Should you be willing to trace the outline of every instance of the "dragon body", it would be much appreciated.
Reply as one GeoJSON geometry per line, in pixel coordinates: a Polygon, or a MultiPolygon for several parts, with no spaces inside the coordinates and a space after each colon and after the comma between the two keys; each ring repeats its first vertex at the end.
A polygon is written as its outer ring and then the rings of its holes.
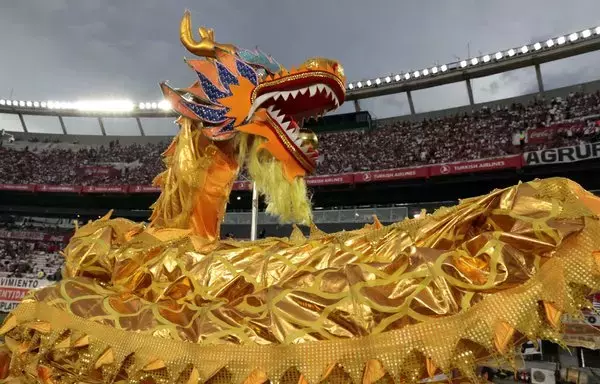
{"type": "Polygon", "coordinates": [[[193,38],[188,13],[181,23],[181,42],[200,59],[186,61],[199,77],[191,87],[179,90],[161,83],[164,95],[179,114],[180,132],[165,153],[166,170],[154,180],[162,189],[148,226],[108,216],[78,228],[64,254],[66,262],[63,281],[30,294],[0,327],[5,343],[0,349],[0,379],[17,383],[287,383],[414,383],[441,374],[475,382],[474,366],[493,357],[511,359],[516,343],[539,338],[560,341],[561,315],[579,313],[590,293],[600,288],[600,200],[567,179],[551,179],[526,183],[461,202],[458,206],[384,227],[378,221],[358,231],[324,234],[312,225],[309,238],[296,229],[290,237],[247,242],[219,240],[219,229],[232,185],[241,167],[245,166],[268,203],[268,210],[286,221],[311,223],[310,209],[303,176],[313,171],[319,158],[316,135],[301,128],[303,119],[336,109],[344,100],[344,69],[334,60],[315,58],[289,72],[265,54],[215,42],[213,31],[201,27],[199,42],[193,38]]]}

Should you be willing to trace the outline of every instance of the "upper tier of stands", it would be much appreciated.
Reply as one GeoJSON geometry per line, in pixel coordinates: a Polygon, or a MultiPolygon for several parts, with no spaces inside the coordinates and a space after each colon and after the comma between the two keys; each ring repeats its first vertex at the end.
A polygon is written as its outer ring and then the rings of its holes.
{"type": "MultiPolygon", "coordinates": [[[[320,134],[321,152],[325,158],[318,170],[319,175],[407,167],[504,156],[542,148],[576,144],[577,142],[595,140],[599,130],[596,121],[600,111],[600,92],[597,82],[552,92],[545,96],[527,97],[479,106],[467,112],[464,108],[446,113],[436,112],[416,118],[415,116],[379,121],[374,129],[367,131],[350,131],[320,134]],[[542,143],[527,143],[527,130],[575,120],[584,121],[588,128],[584,130],[567,130],[542,143]]],[[[15,143],[4,143],[0,149],[0,184],[132,185],[148,185],[163,166],[160,155],[168,143],[168,138],[144,138],[138,137],[136,143],[130,138],[114,138],[109,142],[94,145],[92,140],[103,141],[105,137],[77,137],[62,135],[33,135],[25,136],[17,134],[15,143]]]]}

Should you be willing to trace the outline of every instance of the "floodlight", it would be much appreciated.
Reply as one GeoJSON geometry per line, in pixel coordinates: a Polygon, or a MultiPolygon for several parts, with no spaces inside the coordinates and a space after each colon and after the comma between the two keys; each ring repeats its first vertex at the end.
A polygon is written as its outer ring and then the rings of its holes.
{"type": "Polygon", "coordinates": [[[357,82],[357,86],[358,88],[362,88],[362,82],[358,81],[360,82],[357,82]]]}
{"type": "Polygon", "coordinates": [[[34,104],[30,101],[26,101],[26,106],[28,107],[32,107],[33,105],[34,104]]]}
{"type": "Polygon", "coordinates": [[[553,39],[549,39],[550,40],[547,40],[546,45],[548,48],[552,48],[550,47],[554,46],[554,41],[553,39]]]}
{"type": "Polygon", "coordinates": [[[517,53],[516,52],[515,50],[511,48],[511,49],[507,51],[508,56],[512,57],[513,56],[517,53]]]}
{"type": "Polygon", "coordinates": [[[503,53],[501,52],[497,52],[495,55],[495,59],[498,60],[502,59],[503,55],[503,53]]]}
{"type": "Polygon", "coordinates": [[[488,54],[487,54],[482,57],[484,58],[482,58],[484,63],[486,63],[490,61],[491,59],[490,55],[488,54]]]}
{"type": "Polygon", "coordinates": [[[378,86],[381,82],[380,78],[376,78],[375,81],[375,82],[378,86]]]}
{"type": "Polygon", "coordinates": [[[390,83],[391,81],[391,77],[389,76],[388,75],[385,79],[386,83],[390,83]]]}
{"type": "Polygon", "coordinates": [[[541,43],[537,42],[533,45],[533,46],[536,51],[541,49],[542,47],[541,43]]]}
{"type": "Polygon", "coordinates": [[[572,43],[573,42],[577,40],[579,36],[578,33],[573,33],[569,35],[569,39],[572,43]]]}
{"type": "Polygon", "coordinates": [[[145,109],[145,106],[143,102],[140,102],[138,106],[139,109],[145,109]]]}
{"type": "Polygon", "coordinates": [[[151,105],[152,109],[157,109],[157,105],[158,106],[156,102],[153,102],[151,105]]]}
{"type": "Polygon", "coordinates": [[[407,72],[404,76],[405,79],[408,80],[410,79],[410,74],[408,73],[407,72]]]}
{"type": "Polygon", "coordinates": [[[448,69],[447,65],[445,64],[440,67],[440,68],[442,72],[446,72],[448,69]]]}
{"type": "Polygon", "coordinates": [[[462,60],[460,63],[460,66],[463,68],[467,66],[467,62],[466,60],[462,60]]]}
{"type": "Polygon", "coordinates": [[[12,101],[11,100],[7,100],[6,103],[7,106],[12,106],[12,101]]]}
{"type": "Polygon", "coordinates": [[[422,71],[422,75],[425,76],[429,75],[429,69],[425,68],[427,69],[425,69],[422,71]]]}
{"type": "Polygon", "coordinates": [[[527,45],[525,45],[521,48],[521,52],[524,54],[526,54],[527,53],[529,49],[527,45]]]}
{"type": "Polygon", "coordinates": [[[401,77],[398,73],[397,76],[396,74],[394,78],[395,80],[396,81],[400,81],[401,79],[401,77]]]}
{"type": "Polygon", "coordinates": [[[6,101],[4,99],[0,99],[0,105],[6,105],[6,101]]]}
{"type": "Polygon", "coordinates": [[[163,100],[158,103],[158,108],[164,111],[168,111],[172,109],[172,106],[170,102],[166,100],[163,100]]]}
{"type": "Polygon", "coordinates": [[[366,86],[371,86],[372,84],[371,80],[370,79],[366,81],[366,86]]]}
{"type": "Polygon", "coordinates": [[[354,84],[353,83],[349,83],[348,85],[348,89],[352,90],[354,88],[354,84]]]}
{"type": "Polygon", "coordinates": [[[413,77],[418,78],[420,76],[420,72],[418,71],[414,71],[413,76],[413,77]]]}
{"type": "Polygon", "coordinates": [[[40,103],[38,101],[34,101],[33,104],[33,105],[35,108],[39,108],[40,107],[40,103]]]}
{"type": "Polygon", "coordinates": [[[560,36],[562,37],[557,38],[557,43],[560,45],[564,44],[566,42],[566,38],[564,36],[560,36]]]}
{"type": "Polygon", "coordinates": [[[151,109],[151,103],[147,102],[145,104],[145,109],[151,109]]]}
{"type": "Polygon", "coordinates": [[[594,30],[597,35],[600,35],[600,26],[598,27],[596,27],[595,30],[594,30]]]}
{"type": "Polygon", "coordinates": [[[584,38],[588,38],[590,37],[592,33],[590,29],[587,29],[581,32],[581,36],[584,38]]]}
{"type": "Polygon", "coordinates": [[[69,103],[68,107],[76,109],[82,111],[92,111],[121,112],[128,112],[134,110],[134,105],[131,101],[127,100],[90,100],[88,101],[80,101],[73,103],[74,104],[69,103]]]}
{"type": "Polygon", "coordinates": [[[432,74],[436,74],[438,71],[438,70],[437,66],[435,66],[431,68],[431,72],[432,74]]]}
{"type": "Polygon", "coordinates": [[[473,65],[477,65],[479,61],[478,58],[472,58],[471,60],[471,64],[473,65]]]}
{"type": "Polygon", "coordinates": [[[45,102],[41,102],[41,104],[40,104],[42,108],[47,108],[47,103],[45,102]]]}
{"type": "Polygon", "coordinates": [[[18,101],[14,100],[12,101],[12,105],[16,107],[17,106],[19,105],[18,101]]]}

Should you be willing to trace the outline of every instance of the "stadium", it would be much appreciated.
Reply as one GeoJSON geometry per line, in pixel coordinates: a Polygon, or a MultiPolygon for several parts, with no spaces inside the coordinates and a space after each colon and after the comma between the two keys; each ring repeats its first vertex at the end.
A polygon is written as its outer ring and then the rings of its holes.
{"type": "MultiPolygon", "coordinates": [[[[322,160],[315,174],[306,178],[314,210],[314,223],[322,232],[350,231],[379,222],[385,225],[430,214],[438,208],[456,205],[459,201],[539,178],[567,177],[598,195],[600,188],[600,80],[548,90],[544,88],[543,65],[600,50],[600,27],[591,27],[543,41],[498,50],[445,64],[346,83],[346,103],[352,103],[355,112],[329,115],[303,123],[318,135],[322,160]],[[538,91],[527,95],[476,104],[471,83],[477,79],[523,68],[534,68],[538,91]],[[412,98],[414,92],[454,83],[464,83],[470,104],[456,108],[418,113],[412,98]],[[361,104],[366,98],[405,93],[410,114],[379,120],[361,104]]],[[[161,156],[178,130],[174,122],[178,115],[167,100],[141,101],[120,100],[74,101],[0,99],[0,120],[3,124],[0,139],[0,260],[0,313],[12,312],[27,292],[62,279],[62,250],[71,239],[75,227],[97,219],[114,210],[113,215],[144,223],[152,214],[150,208],[162,190],[152,180],[165,168],[161,156]],[[35,133],[43,120],[53,133],[35,133]],[[84,134],[78,134],[78,125],[89,127],[84,134]]],[[[585,340],[587,348],[577,347],[574,354],[565,353],[556,344],[544,341],[539,347],[523,346],[521,369],[531,376],[531,383],[551,383],[534,377],[536,370],[547,375],[564,367],[562,374],[594,378],[594,369],[600,369],[600,342],[595,311],[584,315],[590,329],[582,330],[580,322],[566,323],[564,340],[585,340]]],[[[294,228],[265,212],[266,204],[260,199],[257,210],[257,225],[253,229],[253,184],[245,172],[235,181],[221,230],[222,236],[239,241],[259,238],[289,237],[294,228]]],[[[312,231],[309,227],[300,227],[306,236],[312,231]]]]}

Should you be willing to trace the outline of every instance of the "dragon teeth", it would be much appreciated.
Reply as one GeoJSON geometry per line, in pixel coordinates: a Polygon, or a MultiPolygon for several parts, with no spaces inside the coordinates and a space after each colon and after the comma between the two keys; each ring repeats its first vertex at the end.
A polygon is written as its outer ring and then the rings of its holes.
{"type": "Polygon", "coordinates": [[[288,121],[281,123],[281,127],[286,130],[288,130],[289,126],[290,126],[290,122],[288,121]]]}
{"type": "Polygon", "coordinates": [[[292,97],[293,98],[294,98],[298,95],[299,91],[297,90],[293,90],[295,91],[291,91],[290,93],[292,97]]]}
{"type": "Polygon", "coordinates": [[[313,85],[309,87],[309,96],[314,96],[317,92],[317,86],[315,85],[313,85]]]}

